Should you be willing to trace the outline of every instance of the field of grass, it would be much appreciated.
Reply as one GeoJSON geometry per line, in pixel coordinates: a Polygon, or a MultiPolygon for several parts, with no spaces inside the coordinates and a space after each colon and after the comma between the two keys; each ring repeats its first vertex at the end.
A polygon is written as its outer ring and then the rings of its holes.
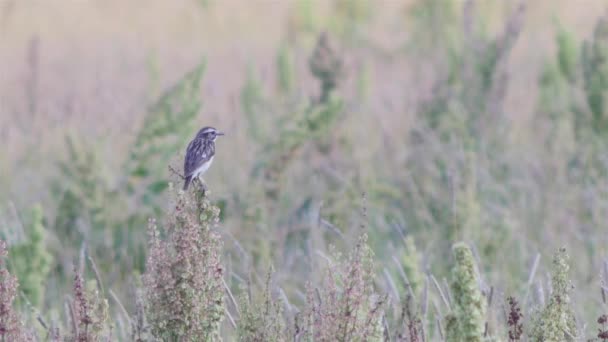
{"type": "Polygon", "coordinates": [[[0,321],[1,341],[608,341],[608,5],[602,0],[503,1],[495,0],[279,0],[74,1],[0,1],[0,321]],[[196,186],[183,193],[181,173],[186,145],[201,126],[214,126],[227,134],[217,141],[215,161],[205,178],[209,191],[203,194],[196,186]]]}

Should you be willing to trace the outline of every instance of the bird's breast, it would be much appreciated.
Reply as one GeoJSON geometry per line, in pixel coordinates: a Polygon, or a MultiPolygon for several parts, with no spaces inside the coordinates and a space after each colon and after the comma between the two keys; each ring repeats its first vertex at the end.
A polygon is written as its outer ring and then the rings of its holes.
{"type": "Polygon", "coordinates": [[[211,157],[208,161],[205,162],[196,170],[195,174],[200,175],[206,172],[209,168],[212,163],[214,157],[211,157]]]}

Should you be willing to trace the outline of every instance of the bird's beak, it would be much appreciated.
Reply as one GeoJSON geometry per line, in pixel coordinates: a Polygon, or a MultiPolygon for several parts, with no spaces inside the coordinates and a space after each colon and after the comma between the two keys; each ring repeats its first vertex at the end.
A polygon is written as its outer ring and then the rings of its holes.
{"type": "Polygon", "coordinates": [[[222,132],[217,132],[216,135],[220,136],[224,136],[226,134],[222,132]]]}

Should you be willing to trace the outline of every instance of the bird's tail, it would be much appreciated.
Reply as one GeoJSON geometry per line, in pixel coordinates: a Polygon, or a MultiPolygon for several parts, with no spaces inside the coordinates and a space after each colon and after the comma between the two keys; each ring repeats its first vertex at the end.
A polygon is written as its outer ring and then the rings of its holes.
{"type": "Polygon", "coordinates": [[[188,188],[192,180],[192,176],[187,176],[185,179],[183,190],[186,191],[187,191],[188,188]]]}

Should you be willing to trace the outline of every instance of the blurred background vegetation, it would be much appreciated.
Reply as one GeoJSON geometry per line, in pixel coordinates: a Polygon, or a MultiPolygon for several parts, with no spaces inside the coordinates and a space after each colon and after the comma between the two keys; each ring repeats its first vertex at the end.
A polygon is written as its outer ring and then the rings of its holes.
{"type": "Polygon", "coordinates": [[[411,297],[431,300],[434,309],[424,309],[429,339],[438,339],[435,315],[442,316],[442,300],[454,263],[450,246],[461,240],[470,246],[480,271],[479,288],[502,315],[508,294],[517,297],[526,315],[550,302],[552,255],[563,246],[568,252],[573,285],[572,309],[581,330],[587,321],[586,335],[594,336],[597,317],[606,312],[608,227],[608,7],[603,0],[482,1],[462,0],[200,1],[27,1],[3,0],[0,7],[0,236],[9,244],[7,266],[20,282],[17,304],[28,320],[42,319],[62,327],[65,321],[64,302],[71,289],[75,266],[89,271],[85,278],[103,280],[118,339],[129,338],[128,313],[137,311],[136,296],[146,264],[148,218],[163,219],[169,207],[169,181],[180,182],[167,168],[181,169],[186,145],[200,127],[210,125],[227,133],[218,141],[215,162],[205,178],[211,190],[210,200],[219,208],[226,286],[237,294],[249,287],[265,288],[270,267],[283,299],[298,307],[307,301],[306,283],[324,284],[323,270],[334,248],[345,253],[354,247],[364,229],[375,260],[374,287],[398,304],[411,297]]]}

